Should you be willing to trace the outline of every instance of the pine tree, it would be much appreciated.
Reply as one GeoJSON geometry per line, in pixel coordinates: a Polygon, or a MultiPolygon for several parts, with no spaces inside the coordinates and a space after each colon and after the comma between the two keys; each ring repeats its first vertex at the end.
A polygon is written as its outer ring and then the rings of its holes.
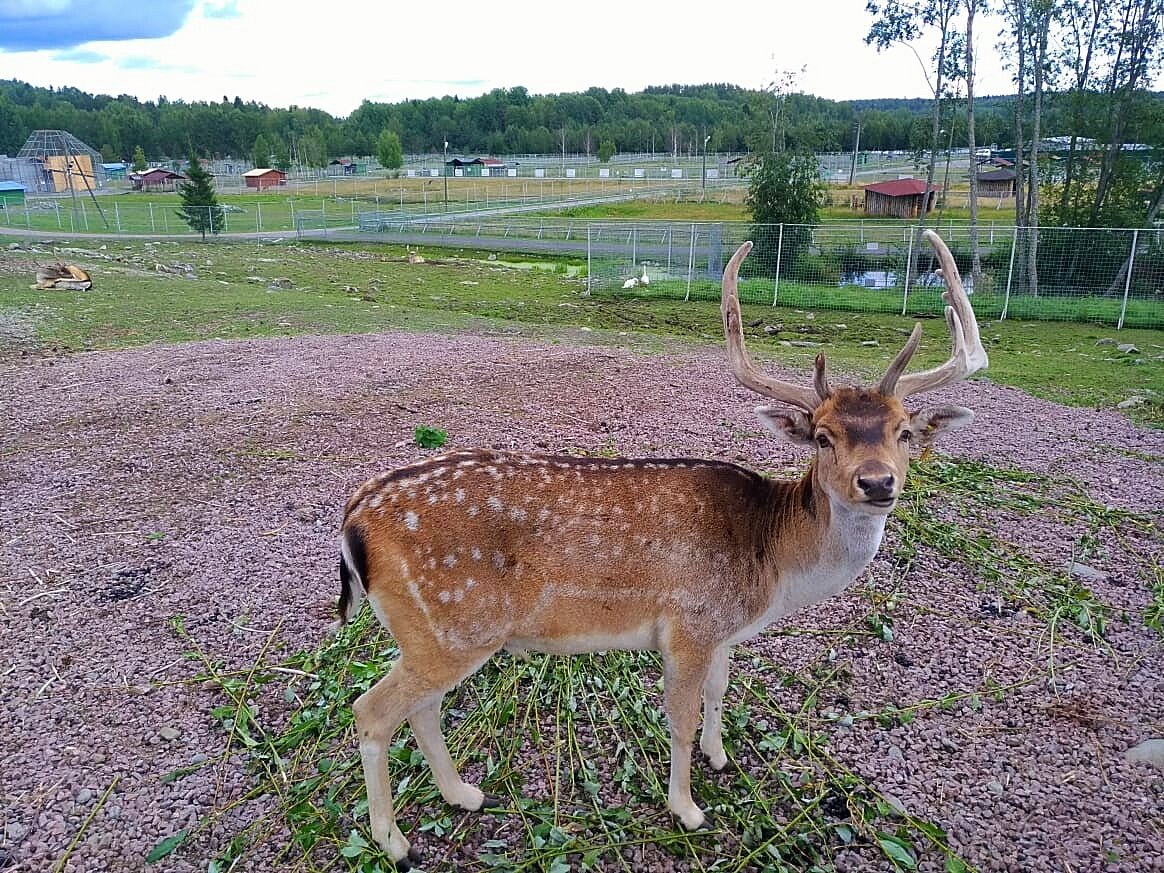
{"type": "Polygon", "coordinates": [[[132,163],[132,170],[135,172],[140,172],[148,168],[148,164],[142,147],[139,145],[134,148],[132,163]]]}
{"type": "Polygon", "coordinates": [[[224,210],[218,203],[211,174],[203,168],[195,153],[191,150],[187,177],[187,181],[181,184],[178,191],[183,205],[178,210],[179,216],[195,231],[201,233],[202,239],[205,243],[207,233],[216,234],[222,230],[224,210]]]}

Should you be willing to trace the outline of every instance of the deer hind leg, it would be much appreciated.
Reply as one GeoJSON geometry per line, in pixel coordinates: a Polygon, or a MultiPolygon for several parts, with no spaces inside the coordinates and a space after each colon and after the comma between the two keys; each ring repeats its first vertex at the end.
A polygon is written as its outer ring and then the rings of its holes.
{"type": "Polygon", "coordinates": [[[725,646],[714,651],[703,687],[703,703],[704,707],[703,724],[700,741],[700,748],[709,760],[712,768],[718,771],[723,769],[727,763],[727,757],[723,746],[722,732],[723,699],[727,686],[730,655],[730,649],[725,646]]]}
{"type": "Polygon", "coordinates": [[[709,656],[694,645],[680,647],[672,644],[663,652],[664,674],[664,706],[670,724],[671,744],[671,758],[668,794],[668,806],[687,830],[696,830],[705,824],[706,816],[691,797],[690,778],[692,746],[698,722],[700,697],[709,669],[709,656]]]}
{"type": "Polygon", "coordinates": [[[445,801],[451,805],[470,811],[476,811],[488,806],[499,806],[499,801],[484,794],[480,788],[462,780],[450,755],[440,727],[440,698],[415,712],[408,719],[418,746],[429,766],[435,781],[445,801]]]}

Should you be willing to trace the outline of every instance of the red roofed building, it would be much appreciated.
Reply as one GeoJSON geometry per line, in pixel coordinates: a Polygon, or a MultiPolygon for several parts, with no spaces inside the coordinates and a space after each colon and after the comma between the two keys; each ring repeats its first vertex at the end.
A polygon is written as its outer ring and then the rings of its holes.
{"type": "Polygon", "coordinates": [[[916,218],[922,214],[923,204],[926,214],[933,209],[937,189],[934,185],[927,188],[925,181],[909,178],[872,184],[865,187],[865,213],[872,215],[884,215],[905,218],[916,218]]]}
{"type": "Polygon", "coordinates": [[[286,184],[286,173],[278,169],[272,168],[256,168],[242,174],[247,188],[255,188],[261,190],[272,187],[277,187],[286,184]]]}

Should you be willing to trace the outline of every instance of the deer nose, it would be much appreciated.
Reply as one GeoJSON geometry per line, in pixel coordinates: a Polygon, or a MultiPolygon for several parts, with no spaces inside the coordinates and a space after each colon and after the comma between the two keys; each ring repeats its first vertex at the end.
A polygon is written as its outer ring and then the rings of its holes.
{"type": "Polygon", "coordinates": [[[856,476],[855,483],[858,490],[863,493],[868,500],[875,501],[889,500],[895,497],[895,488],[896,480],[893,472],[880,471],[859,471],[856,476]]]}

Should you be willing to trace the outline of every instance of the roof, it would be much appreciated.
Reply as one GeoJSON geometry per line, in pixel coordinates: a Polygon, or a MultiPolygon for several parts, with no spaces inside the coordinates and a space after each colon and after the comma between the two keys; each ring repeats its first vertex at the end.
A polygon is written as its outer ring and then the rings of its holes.
{"type": "MultiPolygon", "coordinates": [[[[866,185],[864,190],[892,197],[907,196],[920,196],[928,189],[925,181],[911,178],[894,180],[866,185]]],[[[929,186],[929,190],[932,192],[937,190],[935,186],[929,186]]]]}
{"type": "Polygon", "coordinates": [[[26,185],[14,180],[0,180],[0,190],[13,191],[26,191],[26,185]]]}
{"type": "Polygon", "coordinates": [[[254,177],[263,176],[272,173],[279,173],[285,175],[284,171],[273,168],[256,168],[241,174],[245,177],[254,177]]]}
{"type": "Polygon", "coordinates": [[[980,171],[977,175],[979,182],[1000,181],[1012,181],[1016,179],[1016,172],[1012,169],[1001,168],[992,170],[980,171]]]}
{"type": "Polygon", "coordinates": [[[162,175],[168,178],[184,178],[180,174],[165,168],[155,167],[140,172],[131,174],[132,177],[140,178],[144,178],[148,176],[162,175]]]}

